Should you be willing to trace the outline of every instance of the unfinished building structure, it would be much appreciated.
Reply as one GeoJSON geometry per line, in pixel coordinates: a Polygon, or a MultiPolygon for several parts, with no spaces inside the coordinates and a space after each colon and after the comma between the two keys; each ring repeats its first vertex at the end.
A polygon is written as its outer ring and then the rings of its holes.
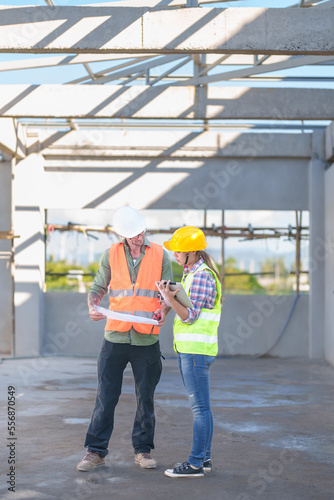
{"type": "MultiPolygon", "coordinates": [[[[334,67],[334,2],[301,1],[295,8],[229,8],[205,7],[206,2],[169,0],[151,3],[147,0],[142,7],[126,2],[93,6],[61,7],[52,5],[24,7],[0,6],[0,53],[31,54],[31,58],[0,63],[0,71],[80,65],[85,68],[86,75],[65,84],[22,84],[0,85],[0,149],[3,153],[0,165],[0,272],[1,280],[0,321],[0,348],[2,355],[29,356],[63,354],[95,354],[99,350],[102,327],[89,321],[83,294],[45,292],[45,209],[106,209],[111,211],[128,203],[138,209],[221,210],[308,210],[310,214],[310,294],[300,298],[282,338],[276,343],[296,297],[230,296],[225,304],[220,330],[220,354],[258,355],[268,351],[273,355],[318,358],[334,363],[334,229],[333,225],[334,157],[334,89],[288,86],[289,78],[277,77],[271,73],[298,67],[334,67]],[[261,132],[247,133],[254,120],[261,120],[261,132]],[[98,72],[91,68],[96,62],[105,65],[98,72]],[[275,78],[281,82],[276,88],[272,84],[275,78]],[[291,131],[299,120],[298,130],[291,131]],[[50,55],[42,58],[34,54],[50,55]]],[[[172,354],[170,317],[162,332],[162,344],[166,354],[172,354]]]]}

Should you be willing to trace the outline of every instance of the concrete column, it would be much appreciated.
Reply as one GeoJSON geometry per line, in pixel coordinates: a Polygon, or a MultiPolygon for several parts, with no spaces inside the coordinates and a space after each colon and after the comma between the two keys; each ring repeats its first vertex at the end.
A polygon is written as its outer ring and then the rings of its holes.
{"type": "Polygon", "coordinates": [[[334,199],[333,195],[334,189],[334,165],[332,165],[325,171],[325,240],[327,253],[327,257],[325,261],[325,359],[334,366],[334,281],[334,199]]]}
{"type": "MultiPolygon", "coordinates": [[[[0,239],[0,334],[0,355],[9,355],[13,353],[13,336],[14,332],[13,323],[13,290],[12,267],[12,239],[0,239]]],[[[12,172],[11,161],[0,161],[0,232],[6,232],[12,230],[12,172]]]]}
{"type": "Polygon", "coordinates": [[[310,230],[309,261],[310,273],[309,277],[310,281],[310,320],[309,355],[311,359],[324,357],[324,324],[325,282],[325,262],[327,254],[325,242],[325,224],[324,220],[325,216],[324,205],[324,176],[326,163],[325,160],[325,146],[324,133],[320,131],[313,132],[312,147],[312,155],[309,167],[309,196],[310,230]]]}
{"type": "Polygon", "coordinates": [[[45,220],[42,196],[44,195],[43,182],[43,159],[40,155],[34,154],[19,162],[14,169],[14,182],[13,186],[14,206],[14,222],[15,232],[21,236],[15,241],[15,347],[17,356],[34,356],[39,355],[44,325],[44,305],[43,288],[45,272],[45,255],[44,226],[45,220]]]}

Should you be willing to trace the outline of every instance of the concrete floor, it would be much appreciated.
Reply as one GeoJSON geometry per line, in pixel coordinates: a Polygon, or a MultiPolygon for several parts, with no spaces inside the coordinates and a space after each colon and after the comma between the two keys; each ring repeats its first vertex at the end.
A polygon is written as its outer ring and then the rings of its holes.
{"type": "Polygon", "coordinates": [[[128,366],[125,373],[123,391],[116,413],[115,429],[105,468],[93,473],[79,473],[75,468],[83,453],[83,441],[95,399],[96,377],[96,360],[91,358],[37,358],[29,359],[3,360],[0,366],[3,417],[1,421],[2,446],[1,450],[2,464],[1,498],[5,500],[20,499],[46,500],[115,499],[194,499],[249,500],[253,499],[278,500],[334,500],[334,369],[324,363],[298,359],[278,359],[218,358],[211,370],[211,398],[215,426],[213,446],[214,471],[202,479],[172,479],[164,476],[163,471],[177,462],[186,460],[190,449],[192,416],[179,375],[176,359],[165,359],[162,378],[156,393],[157,424],[154,456],[158,462],[158,470],[142,470],[134,464],[131,443],[131,430],[135,409],[132,373],[128,366]],[[7,426],[7,388],[10,384],[15,387],[17,397],[15,455],[15,493],[7,490],[6,476],[9,472],[8,456],[10,451],[7,426]]]}

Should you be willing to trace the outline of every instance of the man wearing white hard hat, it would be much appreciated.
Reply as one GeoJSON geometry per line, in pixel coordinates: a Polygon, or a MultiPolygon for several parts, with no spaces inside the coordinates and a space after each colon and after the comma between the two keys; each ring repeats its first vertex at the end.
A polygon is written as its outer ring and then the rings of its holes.
{"type": "Polygon", "coordinates": [[[86,437],[85,445],[87,452],[77,466],[78,471],[90,471],[105,465],[105,457],[108,453],[108,446],[114,424],[114,413],[121,391],[124,370],[129,361],[132,368],[136,387],[137,409],[132,432],[132,443],[135,455],[135,462],[143,468],[156,468],[156,461],[149,455],[154,446],[155,415],[154,410],[154,392],[160,378],[162,368],[159,340],[159,329],[164,323],[166,311],[163,302],[160,306],[158,291],[155,281],[172,280],[172,270],[169,255],[160,245],[150,242],[145,236],[146,224],[142,215],[131,207],[121,207],[116,211],[113,221],[113,228],[121,238],[120,242],[113,244],[102,256],[100,266],[88,296],[88,302],[90,318],[95,321],[106,319],[105,315],[95,309],[100,303],[103,296],[109,291],[110,304],[102,348],[98,362],[98,386],[95,406],[86,437]],[[157,325],[151,320],[155,314],[160,318],[157,325]]]}

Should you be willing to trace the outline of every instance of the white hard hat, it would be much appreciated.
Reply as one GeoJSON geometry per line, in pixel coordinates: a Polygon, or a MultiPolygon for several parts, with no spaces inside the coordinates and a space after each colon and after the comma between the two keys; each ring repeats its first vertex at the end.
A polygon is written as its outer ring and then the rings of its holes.
{"type": "Polygon", "coordinates": [[[146,225],[144,217],[138,212],[134,208],[127,206],[125,206],[120,208],[115,212],[113,220],[113,227],[117,234],[123,237],[128,238],[132,238],[136,236],[146,229],[146,225]]]}

